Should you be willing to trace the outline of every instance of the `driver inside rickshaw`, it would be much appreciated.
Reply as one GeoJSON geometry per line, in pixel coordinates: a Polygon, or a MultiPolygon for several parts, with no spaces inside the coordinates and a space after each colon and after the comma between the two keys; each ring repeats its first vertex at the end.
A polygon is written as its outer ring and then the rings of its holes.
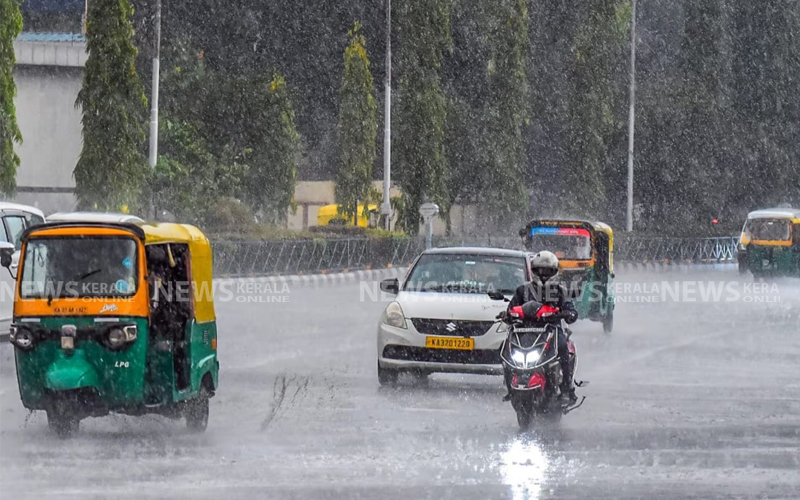
{"type": "Polygon", "coordinates": [[[591,238],[587,235],[537,234],[531,240],[531,247],[532,251],[551,251],[561,260],[590,260],[592,256],[591,238]]]}

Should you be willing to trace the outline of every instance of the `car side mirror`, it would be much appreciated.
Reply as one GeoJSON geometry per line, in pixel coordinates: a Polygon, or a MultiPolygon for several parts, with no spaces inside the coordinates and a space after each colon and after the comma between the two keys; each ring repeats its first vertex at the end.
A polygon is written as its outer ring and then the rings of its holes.
{"type": "Polygon", "coordinates": [[[9,269],[13,262],[13,256],[15,252],[15,247],[13,244],[6,242],[0,242],[0,264],[1,266],[9,269]]]}
{"type": "Polygon", "coordinates": [[[491,291],[487,293],[489,297],[493,300],[505,300],[505,296],[499,291],[494,290],[496,291],[491,291]]]}
{"type": "Polygon", "coordinates": [[[399,293],[399,282],[397,278],[390,278],[381,281],[380,286],[381,290],[388,293],[395,294],[399,293]]]}

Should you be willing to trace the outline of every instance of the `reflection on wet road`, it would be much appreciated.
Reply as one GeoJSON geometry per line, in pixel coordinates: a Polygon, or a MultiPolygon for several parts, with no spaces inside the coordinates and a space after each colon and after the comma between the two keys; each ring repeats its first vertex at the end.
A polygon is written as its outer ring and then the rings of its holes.
{"type": "MultiPolygon", "coordinates": [[[[737,499],[742,498],[799,499],[800,491],[800,283],[780,282],[780,302],[628,302],[618,305],[615,334],[605,338],[598,323],[579,323],[574,332],[580,354],[579,377],[591,381],[585,406],[554,425],[536,425],[528,432],[519,432],[510,404],[502,402],[502,378],[436,374],[427,381],[404,379],[396,389],[378,388],[375,364],[375,327],[384,304],[360,300],[359,286],[290,289],[288,302],[219,303],[221,387],[212,404],[209,431],[198,437],[185,432],[183,424],[158,417],[114,416],[84,421],[80,436],[63,442],[48,433],[44,415],[28,415],[19,402],[10,346],[0,346],[0,498],[265,498],[288,499],[333,498],[389,500],[431,498],[538,500],[543,499],[737,499]]],[[[701,276],[669,275],[669,281],[739,279],[735,274],[713,273],[701,276]]],[[[629,282],[655,283],[663,275],[621,276],[629,282]]]]}

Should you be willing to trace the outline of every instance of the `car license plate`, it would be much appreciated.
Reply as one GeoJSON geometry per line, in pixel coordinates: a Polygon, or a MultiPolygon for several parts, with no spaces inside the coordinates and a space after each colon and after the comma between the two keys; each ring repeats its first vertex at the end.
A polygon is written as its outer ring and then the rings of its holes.
{"type": "Polygon", "coordinates": [[[474,350],[474,338],[452,337],[446,337],[428,336],[426,339],[426,347],[433,349],[444,349],[467,350],[474,350]]]}

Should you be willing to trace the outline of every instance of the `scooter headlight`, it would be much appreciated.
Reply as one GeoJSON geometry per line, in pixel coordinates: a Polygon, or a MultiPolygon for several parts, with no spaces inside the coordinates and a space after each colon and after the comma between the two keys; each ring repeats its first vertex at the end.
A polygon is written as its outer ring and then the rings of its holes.
{"type": "Polygon", "coordinates": [[[514,349],[511,354],[511,358],[514,363],[523,368],[531,368],[535,366],[539,361],[541,357],[542,351],[538,350],[534,350],[527,353],[518,349],[514,349]]]}
{"type": "Polygon", "coordinates": [[[539,361],[541,357],[542,352],[539,350],[534,350],[528,353],[527,352],[525,363],[527,367],[532,367],[536,365],[539,361]]]}

